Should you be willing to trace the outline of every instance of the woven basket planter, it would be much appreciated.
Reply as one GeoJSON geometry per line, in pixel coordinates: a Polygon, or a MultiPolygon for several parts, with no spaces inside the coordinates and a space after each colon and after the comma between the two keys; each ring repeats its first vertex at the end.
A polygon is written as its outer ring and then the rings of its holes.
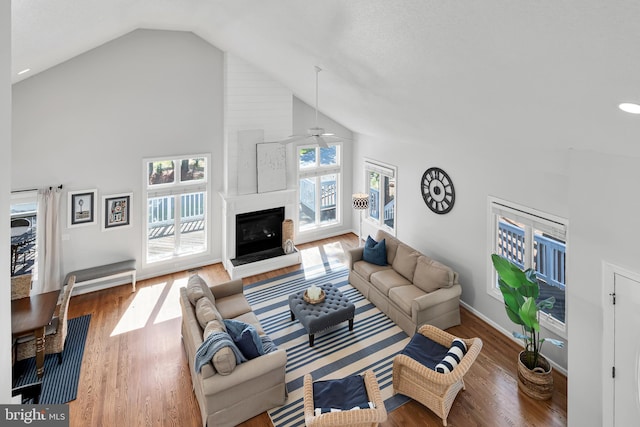
{"type": "Polygon", "coordinates": [[[526,358],[526,351],[519,352],[518,365],[518,386],[521,391],[531,398],[538,400],[547,400],[551,398],[553,391],[553,385],[552,368],[548,360],[539,354],[537,367],[531,371],[523,362],[526,358]]]}

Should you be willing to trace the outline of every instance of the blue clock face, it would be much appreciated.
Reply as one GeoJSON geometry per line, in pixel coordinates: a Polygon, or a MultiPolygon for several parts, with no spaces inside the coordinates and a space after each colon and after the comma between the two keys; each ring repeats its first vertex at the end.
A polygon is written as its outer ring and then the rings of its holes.
{"type": "Polygon", "coordinates": [[[452,209],[455,202],[455,192],[453,183],[447,173],[438,167],[433,167],[426,170],[421,179],[421,186],[422,196],[426,205],[434,212],[438,214],[446,214],[452,209]]]}

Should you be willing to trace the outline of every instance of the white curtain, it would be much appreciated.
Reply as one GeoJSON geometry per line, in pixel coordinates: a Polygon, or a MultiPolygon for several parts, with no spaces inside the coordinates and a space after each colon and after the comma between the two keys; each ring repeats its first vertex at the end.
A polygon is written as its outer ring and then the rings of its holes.
{"type": "Polygon", "coordinates": [[[42,293],[62,289],[61,270],[61,233],[59,217],[60,215],[60,209],[61,189],[57,187],[50,187],[50,188],[38,191],[37,216],[37,235],[38,240],[37,244],[38,262],[38,280],[34,282],[33,293],[42,293]]]}

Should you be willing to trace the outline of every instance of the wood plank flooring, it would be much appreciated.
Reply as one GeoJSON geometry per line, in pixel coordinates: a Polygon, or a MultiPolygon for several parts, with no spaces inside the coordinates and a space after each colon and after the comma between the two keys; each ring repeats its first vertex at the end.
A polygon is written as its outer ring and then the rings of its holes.
{"type": "MultiPolygon", "coordinates": [[[[123,286],[72,297],[69,309],[69,318],[92,314],[82,366],[77,399],[69,403],[71,427],[97,426],[112,427],[161,426],[194,427],[202,425],[198,404],[193,393],[185,354],[181,344],[178,289],[186,284],[188,272],[182,272],[137,282],[138,291],[132,295],[130,285],[123,286]]],[[[565,426],[567,418],[566,377],[554,373],[555,391],[551,400],[544,402],[535,401],[518,392],[516,380],[516,360],[519,349],[516,344],[463,308],[462,324],[449,330],[453,334],[466,337],[480,337],[485,344],[476,362],[465,377],[466,389],[460,392],[448,418],[449,426],[510,426],[565,426]]],[[[344,250],[357,245],[357,238],[352,233],[299,246],[305,268],[325,262],[339,264],[345,261],[344,250]]],[[[383,427],[442,426],[441,420],[420,404],[412,401],[391,412],[383,427]]],[[[200,269],[199,273],[212,284],[228,280],[228,275],[219,263],[200,269]]],[[[245,285],[295,270],[297,265],[244,279],[245,285]]],[[[264,413],[243,423],[242,427],[262,427],[271,425],[268,415],[264,413]]]]}

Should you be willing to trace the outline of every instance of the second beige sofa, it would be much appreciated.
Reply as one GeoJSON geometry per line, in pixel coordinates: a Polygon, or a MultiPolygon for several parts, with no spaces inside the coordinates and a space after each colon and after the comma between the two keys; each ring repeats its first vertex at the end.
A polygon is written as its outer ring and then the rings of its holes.
{"type": "Polygon", "coordinates": [[[379,230],[375,237],[376,243],[385,240],[387,265],[377,265],[363,260],[363,247],[348,250],[349,264],[349,282],[391,319],[411,337],[422,324],[431,324],[443,330],[460,323],[459,303],[462,289],[458,281],[458,274],[447,266],[420,253],[386,232],[379,230]]]}

